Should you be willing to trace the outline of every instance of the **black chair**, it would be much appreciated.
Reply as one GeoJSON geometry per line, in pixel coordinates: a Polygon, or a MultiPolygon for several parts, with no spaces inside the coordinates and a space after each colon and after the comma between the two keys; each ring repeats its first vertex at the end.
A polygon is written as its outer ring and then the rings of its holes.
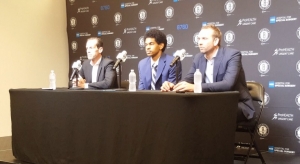
{"type": "Polygon", "coordinates": [[[263,164],[267,164],[266,163],[260,151],[257,146],[256,142],[255,141],[255,136],[257,132],[257,129],[260,118],[264,108],[264,92],[265,94],[264,88],[260,83],[254,82],[247,82],[247,86],[249,90],[251,96],[254,102],[255,101],[260,102],[260,106],[259,110],[256,110],[257,116],[256,118],[246,122],[242,122],[237,124],[236,132],[249,133],[250,137],[251,138],[249,143],[240,142],[236,143],[235,144],[236,147],[243,147],[248,148],[247,153],[248,154],[241,154],[235,153],[234,155],[234,159],[236,160],[240,160],[244,161],[244,164],[246,164],[248,160],[248,158],[259,158],[263,164]],[[251,154],[250,156],[250,152],[253,147],[257,153],[258,154],[251,154]]]}

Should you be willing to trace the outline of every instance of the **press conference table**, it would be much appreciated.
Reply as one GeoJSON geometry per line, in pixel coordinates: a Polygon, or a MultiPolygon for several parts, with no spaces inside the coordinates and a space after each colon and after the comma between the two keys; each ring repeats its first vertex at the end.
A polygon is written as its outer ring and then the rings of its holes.
{"type": "Polygon", "coordinates": [[[10,89],[12,132],[12,147],[14,156],[19,160],[37,164],[197,164],[233,164],[233,156],[236,114],[238,98],[238,92],[203,93],[199,94],[189,93],[164,93],[157,91],[141,91],[133,92],[123,91],[75,90],[61,89],[53,90],[31,89],[10,89]]]}

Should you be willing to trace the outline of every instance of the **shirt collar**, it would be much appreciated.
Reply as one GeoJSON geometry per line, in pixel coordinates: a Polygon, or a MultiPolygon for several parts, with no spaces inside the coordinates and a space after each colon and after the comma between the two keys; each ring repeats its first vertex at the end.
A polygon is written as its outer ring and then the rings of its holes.
{"type": "Polygon", "coordinates": [[[102,55],[99,60],[94,64],[93,64],[91,59],[90,64],[93,66],[99,65],[101,61],[102,57],[102,55]]]}
{"type": "MultiPolygon", "coordinates": [[[[217,55],[219,48],[218,48],[215,53],[210,60],[213,60],[217,55]]],[[[208,61],[209,59],[208,60],[205,53],[204,56],[208,61]]]]}

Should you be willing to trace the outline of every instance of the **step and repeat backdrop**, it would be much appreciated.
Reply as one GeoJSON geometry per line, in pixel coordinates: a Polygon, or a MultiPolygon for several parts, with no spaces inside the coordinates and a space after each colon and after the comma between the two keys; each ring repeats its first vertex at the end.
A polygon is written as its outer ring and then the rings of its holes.
{"type": "Polygon", "coordinates": [[[265,109],[258,130],[258,143],[261,149],[278,152],[289,153],[300,153],[300,26],[300,0],[66,0],[67,8],[67,27],[69,47],[69,61],[70,65],[81,57],[86,55],[85,46],[88,37],[101,37],[104,42],[104,50],[103,55],[116,61],[116,55],[126,49],[128,58],[122,65],[122,80],[127,80],[130,69],[134,69],[137,74],[138,62],[146,57],[143,36],[146,31],[153,28],[159,29],[166,34],[168,43],[165,53],[173,55],[176,50],[185,49],[187,53],[186,58],[182,61],[184,77],[192,63],[193,56],[199,52],[196,42],[196,37],[201,27],[207,24],[213,24],[221,29],[223,35],[222,46],[234,48],[241,51],[247,81],[256,81],[262,83],[265,88],[265,109]]]}

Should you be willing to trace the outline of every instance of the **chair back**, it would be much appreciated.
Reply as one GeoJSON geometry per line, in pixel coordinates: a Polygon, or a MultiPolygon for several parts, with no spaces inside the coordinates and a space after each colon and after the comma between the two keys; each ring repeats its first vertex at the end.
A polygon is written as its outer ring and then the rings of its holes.
{"type": "Polygon", "coordinates": [[[259,83],[250,81],[248,82],[247,83],[247,87],[251,96],[253,101],[257,101],[261,102],[261,104],[262,108],[263,108],[265,104],[264,103],[264,91],[265,93],[264,87],[259,83]]]}

